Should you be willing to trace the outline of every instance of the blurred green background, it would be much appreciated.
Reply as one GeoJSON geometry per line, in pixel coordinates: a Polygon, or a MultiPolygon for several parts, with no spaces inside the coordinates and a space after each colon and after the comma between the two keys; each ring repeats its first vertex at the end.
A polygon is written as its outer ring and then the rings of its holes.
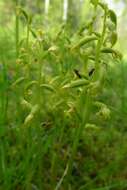
{"type": "MultiPolygon", "coordinates": [[[[86,22],[92,12],[91,10],[92,8],[89,2],[89,0],[38,0],[34,1],[28,0],[19,0],[19,3],[28,10],[29,10],[30,14],[34,17],[34,27],[44,27],[44,30],[48,28],[49,29],[50,27],[51,32],[57,28],[59,23],[64,22],[68,22],[71,26],[71,28],[74,32],[77,27],[86,22]]],[[[117,43],[117,47],[121,50],[124,55],[125,58],[127,58],[127,50],[126,46],[127,42],[127,27],[126,23],[127,21],[127,0],[105,0],[105,1],[109,6],[109,7],[115,11],[118,17],[118,30],[119,38],[117,43]]],[[[14,22],[14,18],[15,14],[14,9],[15,0],[0,0],[0,25],[2,26],[0,30],[1,34],[0,35],[2,35],[2,31],[5,35],[5,31],[7,33],[13,34],[13,30],[15,26],[13,28],[14,22]]]]}

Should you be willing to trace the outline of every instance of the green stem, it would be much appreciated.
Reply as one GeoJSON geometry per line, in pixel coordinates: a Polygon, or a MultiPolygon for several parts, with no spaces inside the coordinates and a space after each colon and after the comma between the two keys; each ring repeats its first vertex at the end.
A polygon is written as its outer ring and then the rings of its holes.
{"type": "Polygon", "coordinates": [[[99,73],[100,71],[100,65],[99,60],[100,58],[101,48],[103,44],[105,34],[106,30],[106,26],[107,12],[107,8],[105,8],[104,12],[104,16],[103,25],[102,34],[99,40],[98,41],[96,50],[95,61],[95,80],[97,80],[99,75],[101,74],[99,73]]]}
{"type": "Polygon", "coordinates": [[[29,46],[29,42],[30,30],[30,26],[29,21],[27,21],[27,25],[26,38],[26,48],[28,56],[28,80],[30,77],[31,73],[30,72],[31,68],[30,67],[30,57],[29,46]]]}
{"type": "Polygon", "coordinates": [[[27,36],[26,47],[29,54],[29,39],[30,29],[30,25],[28,20],[27,27],[27,36]]]}
{"type": "Polygon", "coordinates": [[[19,10],[17,9],[19,9],[18,5],[19,7],[19,2],[20,1],[16,0],[16,11],[15,15],[16,13],[15,24],[15,34],[16,48],[16,58],[18,58],[19,52],[19,10]]]}
{"type": "Polygon", "coordinates": [[[83,112],[81,120],[80,122],[81,122],[80,126],[76,129],[74,138],[73,138],[74,140],[72,146],[72,154],[69,160],[68,165],[67,183],[68,185],[68,182],[70,179],[72,173],[73,165],[74,160],[76,155],[79,143],[80,138],[83,131],[85,125],[88,121],[90,114],[90,106],[92,101],[91,100],[90,94],[87,92],[86,98],[85,96],[81,97],[81,104],[83,104],[82,109],[84,109],[84,105],[82,101],[82,98],[84,98],[85,102],[85,108],[84,112],[83,110],[81,110],[82,114],[83,112]]]}

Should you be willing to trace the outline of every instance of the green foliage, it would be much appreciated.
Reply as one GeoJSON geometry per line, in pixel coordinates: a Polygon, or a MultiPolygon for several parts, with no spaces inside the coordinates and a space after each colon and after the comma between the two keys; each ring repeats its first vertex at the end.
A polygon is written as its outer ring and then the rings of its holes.
{"type": "MultiPolygon", "coordinates": [[[[109,189],[122,190],[127,188],[126,179],[127,172],[126,163],[126,157],[127,149],[126,141],[127,135],[120,130],[120,125],[119,120],[126,115],[126,103],[125,99],[126,95],[123,84],[124,78],[118,85],[116,79],[118,70],[122,71],[121,75],[124,76],[124,66],[119,69],[119,65],[123,62],[121,53],[113,47],[117,41],[117,19],[114,11],[110,10],[107,5],[98,0],[91,1],[91,5],[93,13],[85,24],[72,34],[72,28],[68,27],[68,23],[61,24],[60,29],[54,28],[54,33],[43,27],[37,30],[34,24],[34,20],[24,8],[20,7],[17,0],[15,16],[15,47],[13,41],[7,41],[5,48],[1,46],[3,53],[1,57],[0,70],[0,83],[1,87],[0,96],[0,133],[0,189],[10,190],[15,189],[27,190],[32,189],[48,190],[52,189],[56,190],[60,189],[76,190],[109,189]],[[120,98],[112,93],[112,87],[123,95],[120,98]],[[116,104],[116,109],[120,108],[119,117],[116,113],[115,106],[116,104]],[[6,52],[9,48],[11,52],[11,55],[6,52]],[[26,31],[21,29],[24,24],[26,31]],[[9,44],[13,45],[13,50],[9,44]]],[[[124,118],[120,123],[126,131],[124,118]]]]}

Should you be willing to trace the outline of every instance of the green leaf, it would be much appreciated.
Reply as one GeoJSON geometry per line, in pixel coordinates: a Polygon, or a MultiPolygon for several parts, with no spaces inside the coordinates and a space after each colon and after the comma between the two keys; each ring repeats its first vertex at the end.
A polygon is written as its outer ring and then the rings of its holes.
{"type": "Polygon", "coordinates": [[[86,37],[82,39],[75,45],[70,49],[73,50],[79,48],[84,45],[90,42],[98,39],[96,36],[90,36],[86,37]]]}
{"type": "Polygon", "coordinates": [[[114,11],[113,10],[109,10],[109,16],[111,20],[115,25],[117,28],[117,17],[114,11]]]}
{"type": "Polygon", "coordinates": [[[21,77],[17,79],[12,85],[12,87],[16,87],[14,86],[18,85],[24,81],[26,79],[23,77],[21,77]]]}
{"type": "Polygon", "coordinates": [[[26,85],[25,90],[27,90],[31,88],[33,86],[38,84],[38,82],[36,81],[32,81],[30,82],[26,85]]]}
{"type": "Polygon", "coordinates": [[[111,32],[116,30],[116,26],[115,23],[114,23],[110,20],[109,19],[106,23],[108,30],[111,32]]]}
{"type": "Polygon", "coordinates": [[[87,85],[89,84],[89,81],[85,79],[79,79],[77,80],[70,82],[72,83],[67,84],[61,88],[73,88],[87,85]]]}
{"type": "Polygon", "coordinates": [[[35,32],[31,27],[30,30],[30,31],[33,37],[36,38],[37,38],[37,34],[35,32]]]}
{"type": "Polygon", "coordinates": [[[113,48],[106,47],[102,49],[101,52],[104,53],[115,53],[115,50],[111,49],[113,48]]]}
{"type": "Polygon", "coordinates": [[[55,92],[56,91],[51,85],[47,84],[41,84],[40,87],[44,88],[52,92],[55,92]]]}
{"type": "Polygon", "coordinates": [[[106,10],[108,8],[106,3],[99,2],[100,7],[104,10],[106,10]]]}
{"type": "Polygon", "coordinates": [[[97,4],[98,6],[99,0],[91,0],[91,2],[96,8],[97,4]]]}
{"type": "Polygon", "coordinates": [[[28,17],[29,19],[28,15],[25,10],[21,8],[20,10],[23,15],[28,22],[28,17]]]}
{"type": "Polygon", "coordinates": [[[112,32],[110,37],[111,47],[112,47],[116,44],[117,40],[117,33],[116,32],[112,32]]]}
{"type": "Polygon", "coordinates": [[[110,53],[114,55],[115,55],[116,58],[122,59],[122,54],[118,51],[108,47],[106,47],[100,50],[102,51],[100,52],[105,53],[110,53]]]}

